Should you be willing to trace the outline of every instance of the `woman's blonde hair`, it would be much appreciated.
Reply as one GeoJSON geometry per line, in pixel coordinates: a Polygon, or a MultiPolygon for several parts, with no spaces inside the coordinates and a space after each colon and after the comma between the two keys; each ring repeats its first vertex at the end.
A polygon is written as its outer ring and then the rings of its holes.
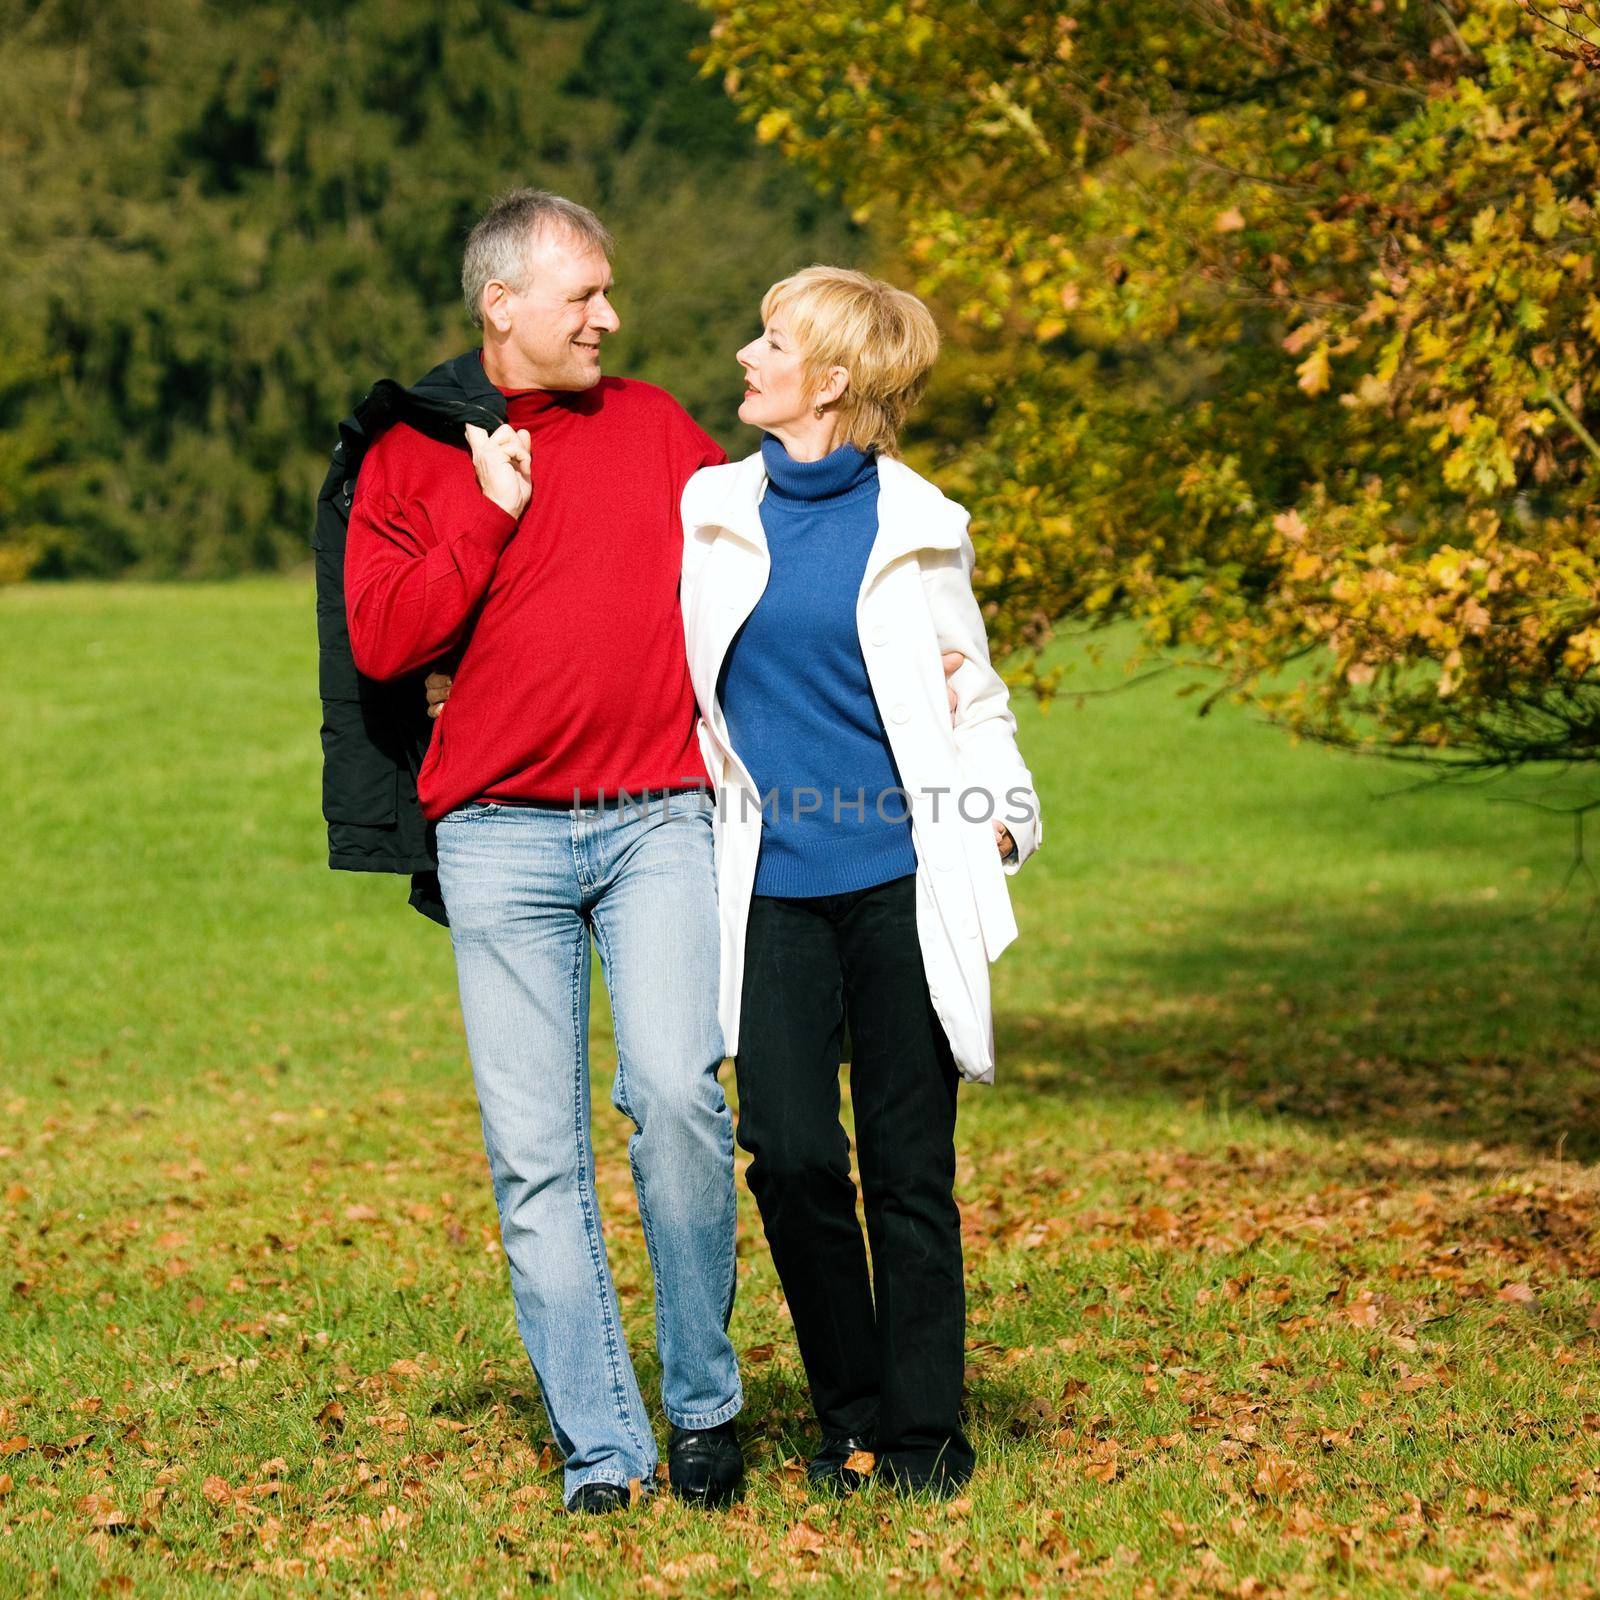
{"type": "Polygon", "coordinates": [[[809,392],[816,392],[829,368],[842,367],[850,374],[848,388],[832,405],[843,426],[842,442],[893,457],[898,454],[898,435],[910,408],[921,395],[939,348],[939,336],[931,313],[915,295],[858,271],[814,264],[774,284],[762,299],[761,312],[764,324],[780,309],[801,357],[803,377],[809,392]]]}

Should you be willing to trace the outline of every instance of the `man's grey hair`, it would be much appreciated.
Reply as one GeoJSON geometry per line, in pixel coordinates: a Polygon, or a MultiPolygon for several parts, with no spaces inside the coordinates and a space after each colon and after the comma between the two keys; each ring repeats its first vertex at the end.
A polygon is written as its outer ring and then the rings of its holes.
{"type": "Polygon", "coordinates": [[[500,280],[519,293],[527,289],[530,273],[528,257],[531,243],[554,228],[567,232],[579,242],[596,248],[609,259],[615,246],[613,236],[589,208],[550,192],[524,187],[501,194],[471,230],[465,248],[462,270],[462,288],[467,309],[475,326],[483,326],[482,297],[489,282],[500,280]]]}

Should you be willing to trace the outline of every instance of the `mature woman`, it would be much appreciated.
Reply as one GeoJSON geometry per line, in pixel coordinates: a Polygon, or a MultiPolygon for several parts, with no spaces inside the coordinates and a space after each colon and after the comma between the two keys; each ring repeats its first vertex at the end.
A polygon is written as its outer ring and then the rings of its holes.
{"type": "Polygon", "coordinates": [[[953,1141],[958,1079],[991,1080],[993,1053],[987,965],[1016,935],[1004,880],[1040,841],[1038,804],[972,592],[967,514],[897,458],[897,433],[938,351],[933,319],[917,298],[858,272],[814,266],[774,285],[762,303],[763,333],[737,354],[747,380],[740,418],[766,432],[759,454],[696,474],[684,495],[683,615],[705,759],[719,792],[716,845],[722,927],[721,1018],[739,1089],[738,1141],[753,1156],[748,1174],[788,1302],[823,1437],[808,1472],[818,1486],[852,1490],[872,1466],[897,1487],[948,1494],[971,1474],[974,1453],[961,1427],[964,1289],[953,1141]],[[839,1070],[846,1027],[867,1241],[857,1222],[848,1140],[839,1120],[839,1070]],[[966,659],[951,680],[957,699],[953,728],[940,655],[953,649],[966,659]]]}

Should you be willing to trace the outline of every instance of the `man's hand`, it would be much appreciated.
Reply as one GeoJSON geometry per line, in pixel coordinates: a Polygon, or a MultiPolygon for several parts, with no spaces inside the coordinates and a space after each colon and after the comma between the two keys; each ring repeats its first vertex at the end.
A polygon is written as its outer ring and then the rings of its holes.
{"type": "Polygon", "coordinates": [[[996,820],[993,824],[995,830],[999,852],[1002,859],[1008,858],[1016,849],[1015,841],[1008,828],[996,820]]]}
{"type": "Polygon", "coordinates": [[[465,429],[479,486],[484,495],[514,518],[519,518],[529,502],[532,493],[530,436],[527,430],[515,430],[503,423],[491,436],[481,428],[468,424],[465,429]]]}
{"type": "Polygon", "coordinates": [[[444,704],[449,698],[453,681],[452,676],[439,672],[432,672],[425,679],[427,715],[435,719],[439,716],[444,704]]]}

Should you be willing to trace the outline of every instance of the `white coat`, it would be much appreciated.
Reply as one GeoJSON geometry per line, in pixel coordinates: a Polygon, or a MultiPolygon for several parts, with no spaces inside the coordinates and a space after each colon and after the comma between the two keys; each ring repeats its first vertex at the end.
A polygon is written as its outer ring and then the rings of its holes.
{"type": "MultiPolygon", "coordinates": [[[[1033,853],[1042,836],[1036,791],[1018,749],[1007,688],[990,663],[986,634],[970,583],[974,559],[966,511],[899,460],[879,457],[878,530],[856,599],[857,626],[868,675],[911,812],[915,851],[917,928],[929,991],[963,1078],[993,1082],[994,1052],[988,966],[1017,935],[1005,878],[1033,853]],[[967,658],[950,682],[959,697],[953,727],[940,656],[951,649],[967,658]],[[1016,842],[1016,857],[1002,864],[991,818],[1005,822],[1016,842]]],[[[730,740],[716,686],[729,645],[765,590],[771,562],[758,508],[768,480],[759,451],[741,462],[699,470],[687,485],[681,502],[685,539],[681,600],[689,665],[700,709],[699,742],[718,796],[714,828],[721,929],[720,1017],[728,1055],[737,1052],[746,927],[760,844],[761,795],[730,740]]]]}

